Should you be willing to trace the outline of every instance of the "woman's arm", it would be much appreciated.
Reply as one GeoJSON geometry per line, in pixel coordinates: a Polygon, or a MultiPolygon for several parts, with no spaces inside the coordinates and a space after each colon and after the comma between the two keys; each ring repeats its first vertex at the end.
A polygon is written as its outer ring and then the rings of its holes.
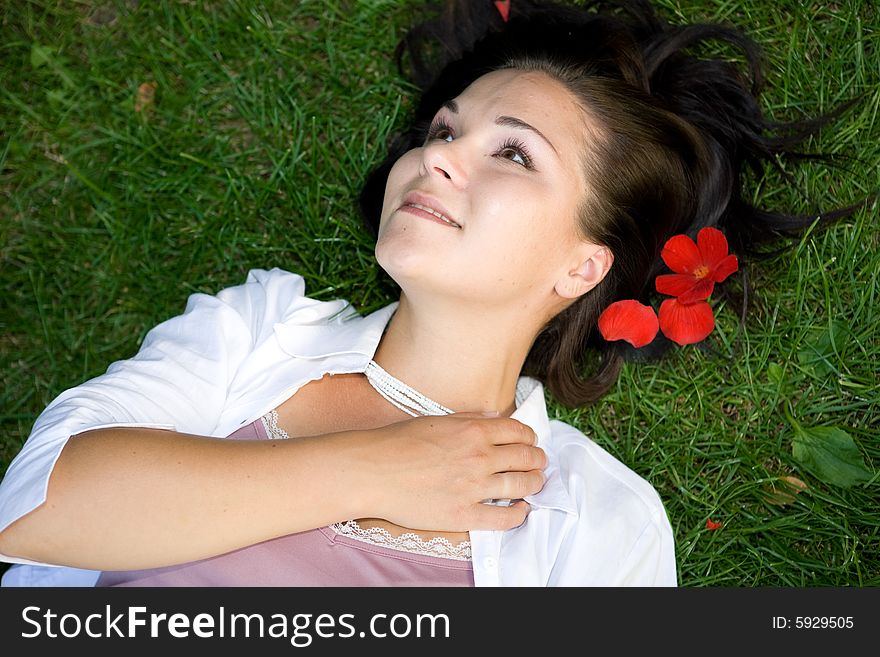
{"type": "Polygon", "coordinates": [[[509,508],[480,504],[486,498],[520,498],[538,491],[543,484],[544,453],[534,445],[533,430],[513,420],[461,414],[442,418],[420,418],[374,430],[344,432],[288,441],[229,441],[151,429],[119,428],[92,430],[68,441],[51,475],[46,502],[0,533],[0,553],[28,560],[105,570],[155,567],[204,558],[280,536],[356,517],[382,517],[411,528],[457,531],[472,529],[505,529],[521,524],[529,508],[523,501],[509,508]]]}

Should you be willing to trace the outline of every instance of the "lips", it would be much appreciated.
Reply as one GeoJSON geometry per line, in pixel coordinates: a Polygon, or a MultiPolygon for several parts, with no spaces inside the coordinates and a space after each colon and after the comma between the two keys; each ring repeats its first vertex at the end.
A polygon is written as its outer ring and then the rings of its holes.
{"type": "Polygon", "coordinates": [[[445,224],[461,230],[461,225],[453,219],[443,206],[437,200],[425,195],[414,192],[410,192],[405,196],[400,209],[409,208],[415,209],[421,213],[425,213],[445,224]]]}

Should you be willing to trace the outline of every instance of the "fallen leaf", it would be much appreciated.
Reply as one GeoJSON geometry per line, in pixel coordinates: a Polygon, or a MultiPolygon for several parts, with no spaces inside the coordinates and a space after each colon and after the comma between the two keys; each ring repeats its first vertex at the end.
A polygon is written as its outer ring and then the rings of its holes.
{"type": "Polygon", "coordinates": [[[135,99],[134,110],[139,113],[149,110],[153,106],[157,86],[156,82],[145,82],[139,85],[135,99]]]}
{"type": "Polygon", "coordinates": [[[804,344],[797,354],[798,360],[802,366],[811,368],[817,377],[826,378],[835,374],[839,368],[839,364],[842,360],[841,353],[850,340],[850,330],[848,324],[841,320],[833,320],[830,325],[816,328],[809,333],[804,344]]]}
{"type": "Polygon", "coordinates": [[[769,504],[779,506],[783,506],[794,503],[796,495],[808,489],[807,484],[797,477],[791,476],[784,476],[777,479],[779,486],[771,485],[771,489],[765,492],[765,501],[769,504]]]}
{"type": "Polygon", "coordinates": [[[795,460],[825,483],[845,487],[870,480],[873,475],[867,468],[863,456],[848,433],[836,427],[826,427],[804,428],[795,423],[793,427],[796,432],[792,442],[792,453],[795,460]]]}
{"type": "Polygon", "coordinates": [[[769,363],[767,370],[768,377],[770,381],[778,386],[782,385],[784,379],[784,375],[783,368],[776,363],[769,363]]]}
{"type": "Polygon", "coordinates": [[[808,486],[805,482],[798,478],[793,476],[785,476],[780,479],[787,483],[792,489],[796,494],[807,490],[808,486]]]}
{"type": "Polygon", "coordinates": [[[64,87],[71,89],[78,87],[65,65],[67,63],[64,57],[54,53],[52,49],[38,44],[32,44],[30,59],[31,66],[36,69],[45,66],[47,66],[51,73],[59,78],[64,87]]]}
{"type": "Polygon", "coordinates": [[[52,54],[50,49],[35,43],[31,47],[30,60],[31,66],[34,68],[38,68],[52,61],[52,54]]]}

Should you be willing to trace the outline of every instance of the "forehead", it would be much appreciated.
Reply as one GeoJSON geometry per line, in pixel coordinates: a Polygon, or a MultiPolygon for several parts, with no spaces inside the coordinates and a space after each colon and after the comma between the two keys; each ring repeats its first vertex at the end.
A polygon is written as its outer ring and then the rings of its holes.
{"type": "Polygon", "coordinates": [[[543,72],[512,69],[502,69],[487,74],[479,78],[463,91],[456,100],[462,110],[490,114],[492,118],[503,115],[515,117],[528,123],[540,130],[554,145],[561,156],[568,155],[577,156],[586,133],[586,113],[574,96],[563,83],[543,72]]]}
{"type": "Polygon", "coordinates": [[[561,103],[575,104],[575,98],[562,83],[548,74],[541,71],[526,71],[514,68],[505,68],[487,73],[471,83],[459,97],[477,99],[481,97],[502,97],[506,95],[517,97],[521,102],[528,103],[545,98],[561,103]]]}

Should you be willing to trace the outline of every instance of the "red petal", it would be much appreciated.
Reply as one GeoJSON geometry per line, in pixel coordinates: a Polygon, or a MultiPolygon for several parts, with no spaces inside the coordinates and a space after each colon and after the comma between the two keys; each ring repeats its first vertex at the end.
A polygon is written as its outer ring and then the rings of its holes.
{"type": "Polygon", "coordinates": [[[606,341],[625,340],[637,348],[650,343],[656,335],[659,327],[658,320],[653,308],[644,305],[634,300],[623,300],[611,304],[600,316],[598,322],[599,330],[606,341]]]}
{"type": "Polygon", "coordinates": [[[661,252],[661,257],[670,269],[677,273],[682,274],[692,273],[698,267],[704,263],[699,250],[696,244],[692,239],[685,235],[676,235],[669,239],[664,246],[661,252]]]}
{"type": "Polygon", "coordinates": [[[711,227],[707,227],[700,230],[697,236],[697,245],[703,261],[710,269],[714,269],[720,261],[728,255],[729,247],[725,236],[720,230],[711,227]]]}
{"type": "Polygon", "coordinates": [[[659,275],[655,281],[657,292],[676,297],[680,303],[685,305],[706,300],[711,294],[714,288],[714,282],[710,279],[697,279],[692,276],[684,274],[659,275]]]}
{"type": "Polygon", "coordinates": [[[507,23],[509,16],[510,4],[510,0],[495,0],[494,4],[498,10],[501,15],[503,21],[507,23]]]}
{"type": "Polygon", "coordinates": [[[692,344],[700,341],[709,335],[714,327],[714,319],[711,308],[707,302],[699,302],[687,305],[683,305],[675,299],[667,299],[661,305],[659,315],[659,322],[660,328],[666,337],[680,345],[692,344]]]}
{"type": "Polygon", "coordinates": [[[712,269],[711,276],[714,281],[719,283],[726,279],[729,275],[738,270],[738,261],[736,255],[729,255],[722,260],[712,269]]]}
{"type": "Polygon", "coordinates": [[[685,293],[695,286],[697,280],[693,275],[687,274],[668,274],[657,276],[655,283],[656,291],[662,294],[673,296],[678,296],[685,293]]]}
{"type": "Polygon", "coordinates": [[[710,278],[705,278],[699,280],[687,291],[677,297],[679,304],[688,305],[708,299],[714,288],[714,283],[710,278]]]}
{"type": "Polygon", "coordinates": [[[715,522],[710,519],[712,518],[707,518],[706,525],[706,530],[716,530],[722,527],[723,523],[719,522],[715,522]]]}

